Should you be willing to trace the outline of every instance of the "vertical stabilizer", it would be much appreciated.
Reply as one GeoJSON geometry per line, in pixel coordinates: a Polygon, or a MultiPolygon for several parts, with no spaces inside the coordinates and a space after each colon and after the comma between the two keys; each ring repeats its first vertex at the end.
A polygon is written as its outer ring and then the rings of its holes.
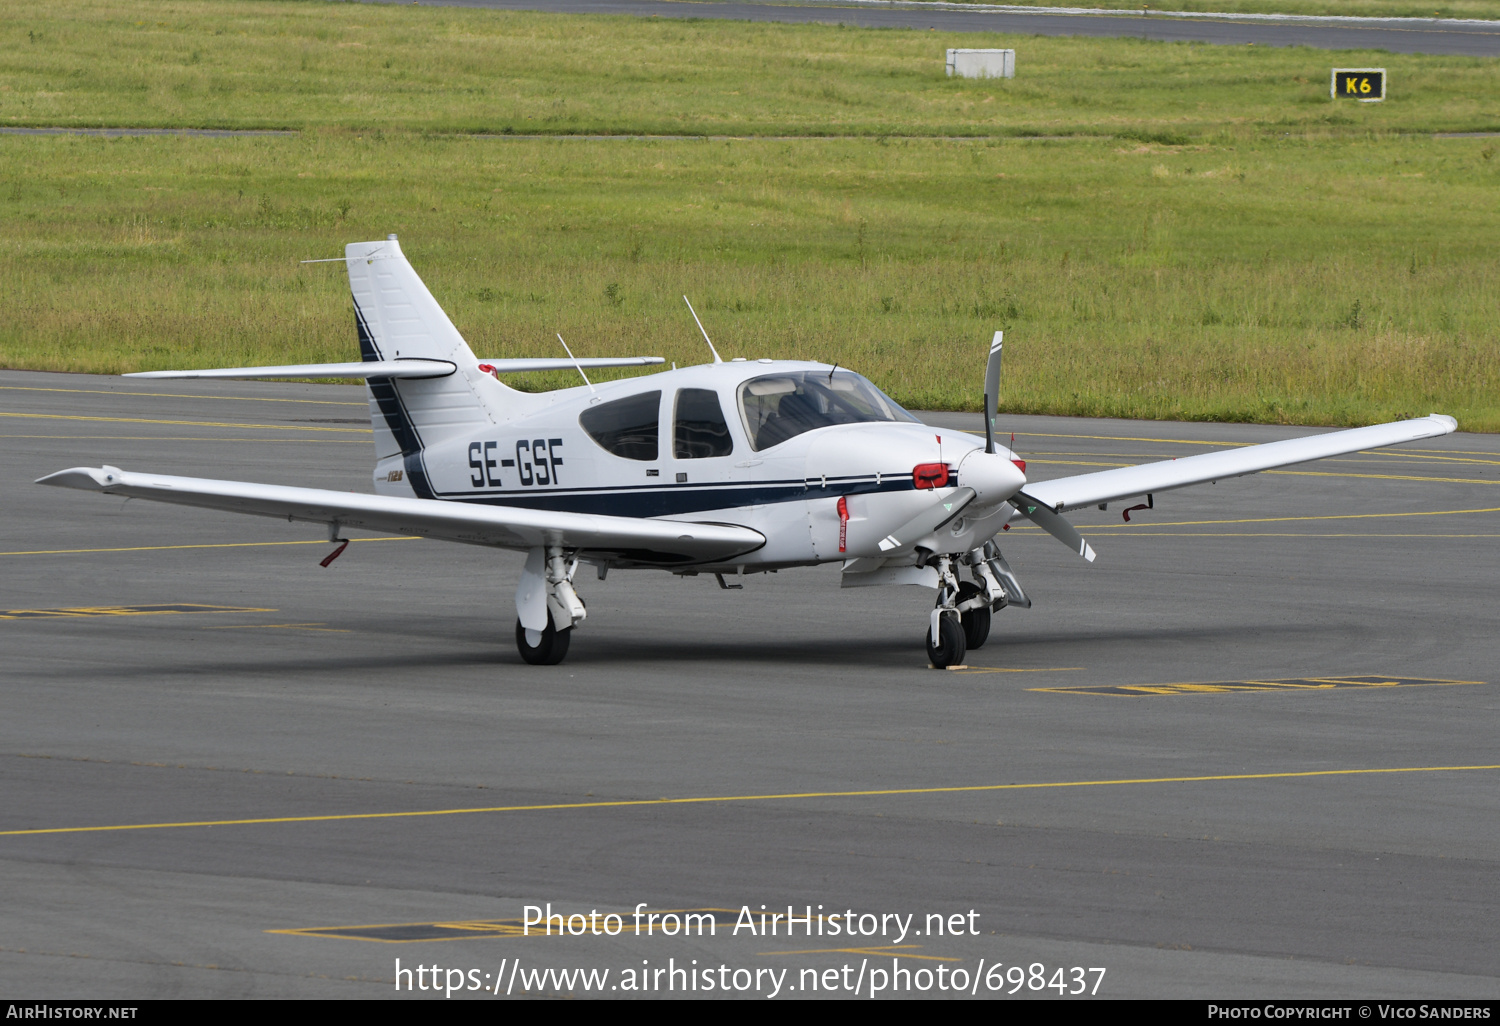
{"type": "Polygon", "coordinates": [[[478,371],[475,355],[408,262],[393,234],[387,240],[347,245],[346,259],[362,360],[437,359],[451,361],[458,369],[450,376],[427,379],[369,378],[367,383],[378,461],[401,455],[413,491],[422,498],[430,495],[420,456],[424,448],[460,433],[497,422],[493,404],[511,390],[478,371]]]}

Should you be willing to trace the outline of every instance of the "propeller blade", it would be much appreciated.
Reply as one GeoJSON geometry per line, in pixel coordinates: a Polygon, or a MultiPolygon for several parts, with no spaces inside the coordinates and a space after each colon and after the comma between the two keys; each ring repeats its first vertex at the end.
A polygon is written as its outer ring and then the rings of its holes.
{"type": "Polygon", "coordinates": [[[907,547],[937,530],[955,518],[974,500],[976,493],[972,488],[962,487],[957,489],[949,496],[920,513],[878,543],[881,552],[888,552],[907,547]]]}
{"type": "Polygon", "coordinates": [[[1025,517],[1069,547],[1088,562],[1094,562],[1096,554],[1090,545],[1066,519],[1038,500],[1020,490],[1011,501],[1025,517]]]}
{"type": "Polygon", "coordinates": [[[995,453],[993,433],[993,427],[997,412],[1003,335],[1003,331],[995,331],[986,368],[984,401],[985,407],[986,453],[995,453]]]}

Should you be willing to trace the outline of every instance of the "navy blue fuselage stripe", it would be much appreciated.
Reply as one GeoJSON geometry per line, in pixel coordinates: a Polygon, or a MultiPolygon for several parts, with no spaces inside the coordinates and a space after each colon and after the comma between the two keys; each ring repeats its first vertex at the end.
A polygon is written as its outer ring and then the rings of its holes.
{"type": "Polygon", "coordinates": [[[615,490],[565,493],[532,490],[470,497],[462,493],[444,493],[440,498],[471,503],[533,509],[631,517],[669,516],[746,506],[834,498],[848,495],[913,490],[912,480],[907,478],[875,484],[873,480],[837,488],[797,483],[783,484],[769,483],[749,484],[736,487],[687,487],[675,485],[632,491],[615,490]]]}
{"type": "MultiPolygon", "coordinates": [[[[398,388],[391,378],[367,378],[367,385],[393,437],[401,450],[406,479],[417,497],[427,499],[436,498],[425,469],[421,438],[401,399],[398,388]]],[[[356,326],[363,363],[383,359],[358,305],[355,300],[356,326]]]]}

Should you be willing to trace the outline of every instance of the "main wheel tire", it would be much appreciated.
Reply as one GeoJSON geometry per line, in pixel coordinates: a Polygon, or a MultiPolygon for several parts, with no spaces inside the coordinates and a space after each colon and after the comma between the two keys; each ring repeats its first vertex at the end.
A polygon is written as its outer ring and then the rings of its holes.
{"type": "Polygon", "coordinates": [[[549,612],[547,628],[542,632],[537,644],[533,646],[527,639],[527,631],[518,619],[516,625],[516,644],[522,659],[527,663],[533,665],[556,665],[564,659],[569,648],[572,628],[557,630],[549,612]]]}
{"type": "Polygon", "coordinates": [[[924,637],[929,658],[934,667],[940,669],[962,664],[966,653],[966,642],[963,628],[953,616],[944,615],[939,618],[939,644],[934,647],[931,641],[930,630],[924,637]]]}
{"type": "MultiPolygon", "coordinates": [[[[990,632],[992,615],[988,606],[984,605],[962,613],[961,618],[967,649],[977,649],[983,646],[990,632]]],[[[959,586],[957,600],[959,604],[983,594],[978,585],[972,582],[962,582],[959,586]]]]}

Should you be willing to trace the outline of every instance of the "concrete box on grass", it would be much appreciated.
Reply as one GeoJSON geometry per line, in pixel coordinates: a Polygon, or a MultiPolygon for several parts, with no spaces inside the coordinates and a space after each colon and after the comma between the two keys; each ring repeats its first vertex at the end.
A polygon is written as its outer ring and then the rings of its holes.
{"type": "Polygon", "coordinates": [[[971,78],[1013,78],[1015,70],[1015,51],[1011,49],[947,49],[947,75],[971,78]]]}

